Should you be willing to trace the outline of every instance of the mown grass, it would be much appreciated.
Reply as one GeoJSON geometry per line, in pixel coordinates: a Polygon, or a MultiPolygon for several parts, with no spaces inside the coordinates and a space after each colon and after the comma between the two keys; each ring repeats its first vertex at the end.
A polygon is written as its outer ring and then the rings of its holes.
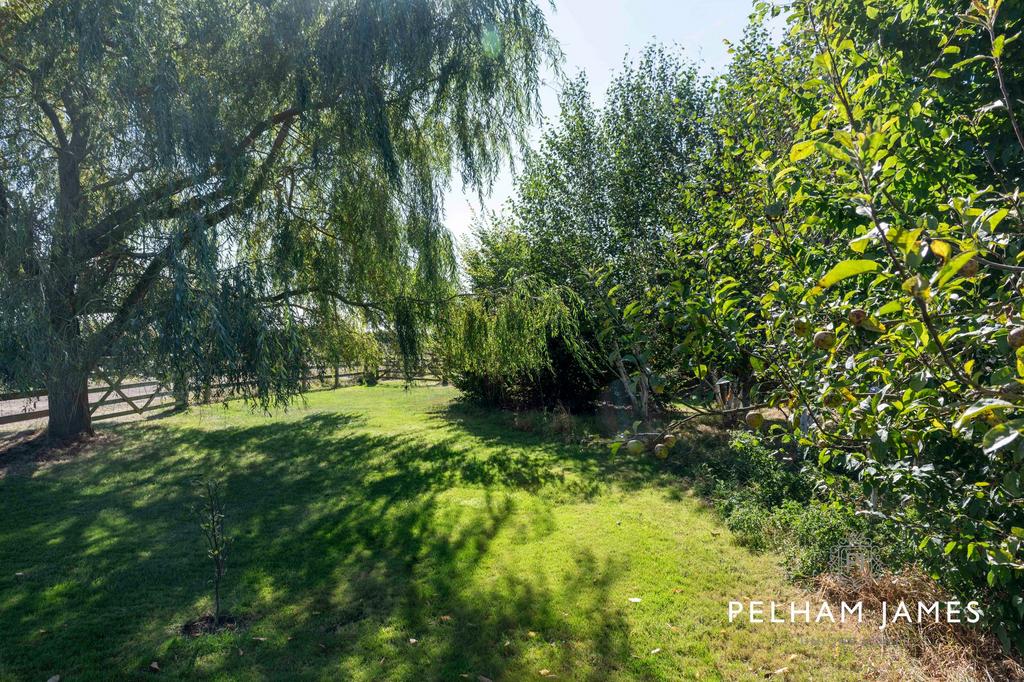
{"type": "Polygon", "coordinates": [[[542,679],[542,672],[559,680],[759,679],[784,667],[786,679],[864,679],[864,646],[847,642],[852,633],[828,627],[728,624],[727,601],[744,598],[788,599],[793,594],[772,556],[751,554],[735,544],[715,516],[692,497],[669,466],[650,458],[613,457],[603,448],[582,448],[510,428],[502,416],[453,406],[454,390],[383,385],[310,394],[305,404],[273,416],[252,413],[242,404],[208,407],[160,420],[105,427],[106,440],[73,459],[0,479],[0,680],[109,680],[151,676],[152,661],[168,679],[497,680],[542,679]],[[238,630],[192,639],[179,633],[183,623],[210,611],[209,566],[188,507],[195,501],[194,479],[213,476],[224,484],[232,545],[223,603],[244,622],[238,630]]]}

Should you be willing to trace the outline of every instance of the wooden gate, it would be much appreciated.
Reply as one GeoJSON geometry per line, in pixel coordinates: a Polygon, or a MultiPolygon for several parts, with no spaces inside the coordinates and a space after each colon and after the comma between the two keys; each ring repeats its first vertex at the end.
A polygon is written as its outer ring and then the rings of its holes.
{"type": "MultiPolygon", "coordinates": [[[[90,412],[93,421],[144,413],[154,410],[174,407],[173,393],[160,381],[128,381],[123,375],[113,380],[109,375],[101,374],[104,383],[90,386],[88,390],[90,401],[90,412]],[[129,409],[115,409],[125,405],[129,409]]],[[[46,418],[49,413],[45,390],[15,393],[0,394],[0,425],[46,418]]]]}

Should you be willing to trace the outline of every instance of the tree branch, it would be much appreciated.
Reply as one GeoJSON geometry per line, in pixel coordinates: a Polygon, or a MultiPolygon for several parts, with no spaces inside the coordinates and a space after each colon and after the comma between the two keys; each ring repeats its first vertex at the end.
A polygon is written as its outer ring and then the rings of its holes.
{"type": "MultiPolygon", "coordinates": [[[[209,181],[225,167],[221,164],[215,164],[203,172],[183,177],[173,181],[153,187],[143,192],[126,205],[109,213],[79,235],[76,253],[79,259],[86,260],[94,257],[133,231],[137,226],[136,218],[150,206],[170,199],[184,191],[209,181]]],[[[256,124],[237,145],[230,156],[232,160],[239,158],[262,134],[276,125],[284,123],[289,130],[294,121],[304,110],[293,107],[284,110],[256,124]]],[[[200,200],[193,198],[187,206],[187,210],[200,210],[223,196],[221,192],[215,191],[207,194],[200,200]]],[[[159,214],[155,217],[162,219],[179,215],[186,209],[170,213],[159,214]]],[[[280,146],[279,140],[275,140],[272,153],[280,146]]]]}
{"type": "Polygon", "coordinates": [[[62,151],[67,149],[69,143],[68,138],[55,109],[45,100],[40,95],[35,97],[37,103],[40,107],[49,121],[53,129],[59,143],[59,147],[62,151]]]}
{"type": "Polygon", "coordinates": [[[95,336],[90,344],[90,358],[98,358],[107,351],[112,343],[124,330],[126,325],[161,275],[175,249],[183,249],[191,243],[193,236],[193,231],[212,227],[240,213],[252,205],[270,174],[270,169],[278,157],[293,122],[289,119],[280,129],[269,152],[258,172],[256,181],[241,201],[230,202],[218,209],[208,213],[190,225],[183,234],[180,241],[170,243],[151,261],[127,296],[119,307],[112,320],[95,336]]]}

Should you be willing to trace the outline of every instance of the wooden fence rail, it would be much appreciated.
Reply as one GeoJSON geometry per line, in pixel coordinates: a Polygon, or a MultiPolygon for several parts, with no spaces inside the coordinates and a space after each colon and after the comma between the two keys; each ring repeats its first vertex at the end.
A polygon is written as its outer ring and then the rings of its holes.
{"type": "MultiPolygon", "coordinates": [[[[113,381],[107,380],[107,384],[90,386],[88,390],[90,401],[90,413],[93,421],[144,413],[154,410],[173,406],[174,400],[168,401],[162,399],[169,397],[173,398],[173,394],[166,385],[158,381],[124,381],[124,379],[113,381]],[[129,409],[117,411],[99,411],[116,405],[126,405],[129,409]]],[[[45,418],[49,413],[46,397],[47,391],[28,391],[14,393],[0,394],[0,425],[45,418]]]]}
{"type": "MultiPolygon", "coordinates": [[[[90,399],[90,413],[93,421],[143,414],[154,410],[172,408],[178,404],[175,394],[169,385],[156,380],[126,381],[126,377],[113,377],[102,373],[100,377],[105,383],[88,387],[90,399]],[[125,410],[100,411],[114,406],[128,406],[125,410]]],[[[49,414],[48,405],[44,407],[47,395],[45,390],[0,394],[0,425],[46,418],[49,414]]],[[[314,374],[302,378],[303,392],[310,390],[310,383],[318,382],[321,388],[346,385],[363,376],[364,371],[351,368],[314,368],[314,374]]],[[[229,399],[237,395],[242,383],[223,382],[207,386],[207,401],[229,399]]],[[[379,379],[402,378],[402,372],[395,366],[385,366],[377,369],[379,379]]],[[[438,377],[427,374],[411,378],[417,381],[436,381],[438,377]]]]}

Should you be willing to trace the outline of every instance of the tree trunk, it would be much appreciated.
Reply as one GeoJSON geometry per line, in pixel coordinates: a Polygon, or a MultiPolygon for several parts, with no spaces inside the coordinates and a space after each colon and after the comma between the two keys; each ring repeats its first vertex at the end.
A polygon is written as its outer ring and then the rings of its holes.
{"type": "Polygon", "coordinates": [[[172,383],[172,395],[174,399],[176,410],[186,410],[189,406],[189,392],[187,382],[184,373],[176,371],[172,383]]]}
{"type": "Polygon", "coordinates": [[[89,404],[87,375],[73,372],[67,373],[54,372],[48,384],[48,438],[54,441],[65,441],[93,434],[89,404]]]}
{"type": "MultiPolygon", "coordinates": [[[[73,284],[65,284],[72,276],[55,276],[48,289],[47,303],[49,323],[47,383],[48,405],[48,437],[51,441],[62,442],[94,434],[89,407],[88,379],[95,364],[84,360],[85,350],[79,322],[75,317],[72,302],[75,293],[73,284]]],[[[67,272],[71,269],[65,262],[54,268],[58,272],[67,272]]]]}
{"type": "Polygon", "coordinates": [[[646,405],[642,405],[636,393],[631,386],[631,378],[629,373],[625,366],[620,350],[617,343],[613,341],[614,345],[614,354],[613,367],[630,401],[633,412],[633,419],[645,422],[647,418],[646,411],[646,405]]]}

